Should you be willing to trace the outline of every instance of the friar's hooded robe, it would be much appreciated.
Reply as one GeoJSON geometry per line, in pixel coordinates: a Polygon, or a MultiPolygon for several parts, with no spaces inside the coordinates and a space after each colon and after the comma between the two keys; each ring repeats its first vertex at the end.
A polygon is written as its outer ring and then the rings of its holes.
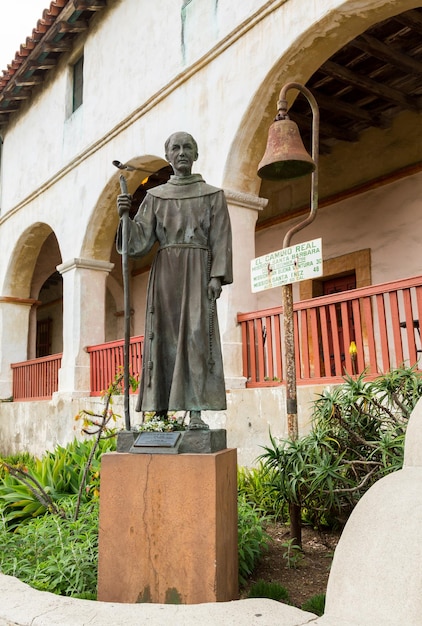
{"type": "MultiPolygon", "coordinates": [[[[129,220],[128,254],[132,256],[144,256],[158,240],[159,248],[153,262],[148,283],[143,363],[136,411],[222,410],[226,408],[226,398],[220,340],[215,302],[209,300],[207,290],[210,278],[219,277],[223,285],[232,282],[232,249],[230,221],[224,192],[205,183],[199,174],[183,177],[172,176],[168,183],[149,190],[133,221],[129,220]]],[[[120,228],[117,247],[121,253],[121,232],[120,228]]]]}

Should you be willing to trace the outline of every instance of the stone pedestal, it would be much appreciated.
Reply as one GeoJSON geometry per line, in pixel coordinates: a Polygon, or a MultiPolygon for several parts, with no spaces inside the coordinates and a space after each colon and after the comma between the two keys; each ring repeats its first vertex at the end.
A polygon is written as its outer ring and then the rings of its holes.
{"type": "MultiPolygon", "coordinates": [[[[147,453],[192,453],[197,454],[214,453],[227,448],[227,433],[225,429],[210,429],[202,430],[198,429],[172,432],[150,432],[120,431],[117,436],[117,452],[147,453]],[[154,436],[163,439],[174,436],[178,437],[177,446],[172,450],[165,446],[160,450],[157,446],[156,450],[136,446],[137,438],[146,436],[149,437],[154,436]]],[[[159,441],[155,443],[159,447],[159,441]]]]}
{"type": "Polygon", "coordinates": [[[102,456],[99,542],[98,600],[129,603],[144,602],[193,604],[237,599],[238,593],[237,521],[237,457],[235,448],[209,454],[180,454],[176,455],[109,453],[102,456]]]}

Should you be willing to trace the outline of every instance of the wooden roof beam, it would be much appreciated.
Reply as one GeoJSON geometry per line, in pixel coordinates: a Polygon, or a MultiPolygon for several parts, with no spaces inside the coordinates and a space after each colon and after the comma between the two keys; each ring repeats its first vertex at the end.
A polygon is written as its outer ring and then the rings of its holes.
{"type": "Polygon", "coordinates": [[[415,10],[410,10],[393,17],[394,19],[403,24],[409,27],[413,30],[422,34],[422,17],[421,13],[420,13],[415,10]]]}
{"type": "Polygon", "coordinates": [[[76,10],[81,11],[87,10],[90,11],[97,11],[103,9],[106,5],[106,0],[74,0],[73,3],[76,10]]]}
{"type": "Polygon", "coordinates": [[[15,92],[8,92],[6,91],[2,93],[2,97],[0,101],[11,102],[17,102],[23,100],[30,99],[32,92],[30,89],[21,89],[15,92]]]}
{"type": "MultiPolygon", "coordinates": [[[[340,128],[322,120],[320,122],[320,134],[326,138],[342,140],[343,141],[354,142],[358,141],[358,133],[346,128],[340,128]]],[[[300,129],[310,129],[311,119],[305,115],[289,110],[289,117],[297,123],[300,129]]]]}
{"type": "Polygon", "coordinates": [[[366,123],[371,126],[382,127],[387,127],[390,123],[389,119],[383,117],[382,115],[376,114],[361,107],[356,104],[352,104],[333,96],[328,96],[317,91],[314,92],[315,97],[321,109],[325,110],[338,115],[342,115],[348,118],[366,123]]]}
{"type": "Polygon", "coordinates": [[[72,33],[76,33],[85,31],[88,27],[88,22],[81,20],[77,20],[74,22],[69,22],[63,21],[59,22],[58,27],[58,32],[61,34],[72,33]]]}
{"type": "Polygon", "coordinates": [[[422,63],[398,50],[387,45],[381,41],[367,34],[363,34],[350,42],[350,44],[365,52],[374,56],[384,62],[399,68],[405,72],[418,73],[422,73],[422,63]]]}
{"type": "Polygon", "coordinates": [[[389,102],[400,105],[402,108],[412,110],[419,110],[418,102],[400,91],[389,86],[378,82],[366,77],[338,64],[331,61],[327,61],[320,67],[320,71],[328,75],[333,76],[342,81],[364,91],[371,93],[389,102]]]}
{"type": "Polygon", "coordinates": [[[17,105],[6,105],[3,107],[0,106],[0,115],[7,113],[7,114],[12,113],[13,113],[19,110],[19,105],[15,104],[17,105]]]}
{"type": "Polygon", "coordinates": [[[72,41],[62,40],[58,42],[52,41],[45,42],[40,45],[41,51],[47,53],[62,53],[70,51],[73,46],[72,41]]]}
{"type": "Polygon", "coordinates": [[[32,74],[31,76],[25,77],[17,78],[15,82],[15,85],[19,87],[32,86],[40,85],[43,81],[43,77],[32,74]]]}
{"type": "Polygon", "coordinates": [[[54,68],[57,64],[57,59],[52,58],[54,59],[46,59],[32,62],[28,64],[28,68],[30,71],[45,70],[49,70],[54,68]]]}

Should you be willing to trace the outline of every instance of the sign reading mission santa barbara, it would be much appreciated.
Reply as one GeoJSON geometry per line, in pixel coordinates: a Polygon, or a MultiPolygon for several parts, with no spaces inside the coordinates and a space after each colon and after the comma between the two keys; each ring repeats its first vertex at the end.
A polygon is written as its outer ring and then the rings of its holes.
{"type": "Polygon", "coordinates": [[[256,258],[251,261],[251,282],[252,292],[257,292],[271,288],[317,277],[323,275],[322,256],[322,240],[320,238],[294,245],[256,258]]]}

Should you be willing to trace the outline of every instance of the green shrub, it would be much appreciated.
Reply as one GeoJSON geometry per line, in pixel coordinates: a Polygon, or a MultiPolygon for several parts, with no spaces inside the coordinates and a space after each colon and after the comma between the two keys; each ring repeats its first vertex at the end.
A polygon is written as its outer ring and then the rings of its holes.
{"type": "Polygon", "coordinates": [[[66,596],[90,599],[96,599],[98,547],[98,501],[82,504],[81,515],[77,521],[72,520],[76,500],[74,496],[69,496],[59,503],[67,515],[65,519],[47,513],[17,527],[14,532],[10,532],[4,518],[0,518],[0,543],[2,547],[0,554],[0,571],[4,574],[14,576],[38,590],[47,591],[66,596]]]}
{"type": "Polygon", "coordinates": [[[238,544],[239,566],[239,581],[240,585],[244,585],[256,566],[263,553],[267,549],[270,538],[265,531],[263,525],[264,519],[263,512],[258,510],[257,507],[247,502],[244,496],[240,496],[238,500],[238,544]]]}
{"type": "MultiPolygon", "coordinates": [[[[5,458],[0,461],[4,474],[0,483],[0,508],[6,521],[11,527],[15,527],[21,522],[43,514],[48,510],[59,513],[54,505],[66,495],[73,495],[78,493],[81,483],[84,467],[95,444],[94,440],[82,441],[75,440],[65,447],[57,446],[53,452],[47,452],[41,459],[37,459],[28,469],[8,463],[5,458]]],[[[100,461],[101,455],[105,452],[116,448],[113,439],[102,439],[90,463],[88,482],[83,492],[83,501],[98,496],[100,461]]]]}
{"type": "Polygon", "coordinates": [[[260,460],[272,475],[273,486],[278,492],[281,500],[301,506],[304,520],[316,526],[344,524],[356,503],[372,484],[386,474],[401,468],[403,463],[405,434],[408,418],[422,392],[422,374],[413,368],[401,368],[390,372],[371,381],[365,381],[364,375],[356,377],[346,376],[343,384],[323,393],[314,404],[312,432],[296,440],[278,440],[270,435],[270,445],[265,447],[260,460]]]}
{"type": "MultiPolygon", "coordinates": [[[[96,594],[98,545],[98,499],[83,503],[80,517],[75,521],[73,517],[77,496],[68,496],[59,500],[58,504],[65,517],[45,513],[16,526],[13,533],[4,515],[0,517],[0,572],[16,577],[37,589],[73,597],[94,599],[96,594]]],[[[239,559],[239,584],[244,585],[267,547],[270,539],[263,527],[263,515],[254,506],[246,502],[244,497],[239,497],[238,535],[239,559]]]]}
{"type": "Polygon", "coordinates": [[[275,486],[275,471],[261,463],[255,468],[238,467],[238,492],[240,496],[244,496],[246,501],[256,506],[257,511],[263,511],[267,519],[281,520],[287,518],[287,514],[284,500],[280,498],[280,492],[275,486]]]}
{"type": "Polygon", "coordinates": [[[276,582],[268,582],[263,580],[259,580],[252,585],[249,591],[248,596],[250,598],[267,598],[282,602],[288,604],[290,604],[289,594],[286,588],[280,584],[276,582]]]}
{"type": "Polygon", "coordinates": [[[7,473],[7,471],[2,464],[2,462],[25,469],[25,470],[29,471],[35,467],[37,459],[34,456],[27,452],[22,452],[14,454],[4,457],[5,458],[0,457],[0,481],[7,473]]]}
{"type": "Polygon", "coordinates": [[[325,598],[326,598],[325,594],[318,594],[313,596],[301,605],[302,610],[310,612],[315,614],[318,616],[323,616],[325,609],[325,598]]]}

